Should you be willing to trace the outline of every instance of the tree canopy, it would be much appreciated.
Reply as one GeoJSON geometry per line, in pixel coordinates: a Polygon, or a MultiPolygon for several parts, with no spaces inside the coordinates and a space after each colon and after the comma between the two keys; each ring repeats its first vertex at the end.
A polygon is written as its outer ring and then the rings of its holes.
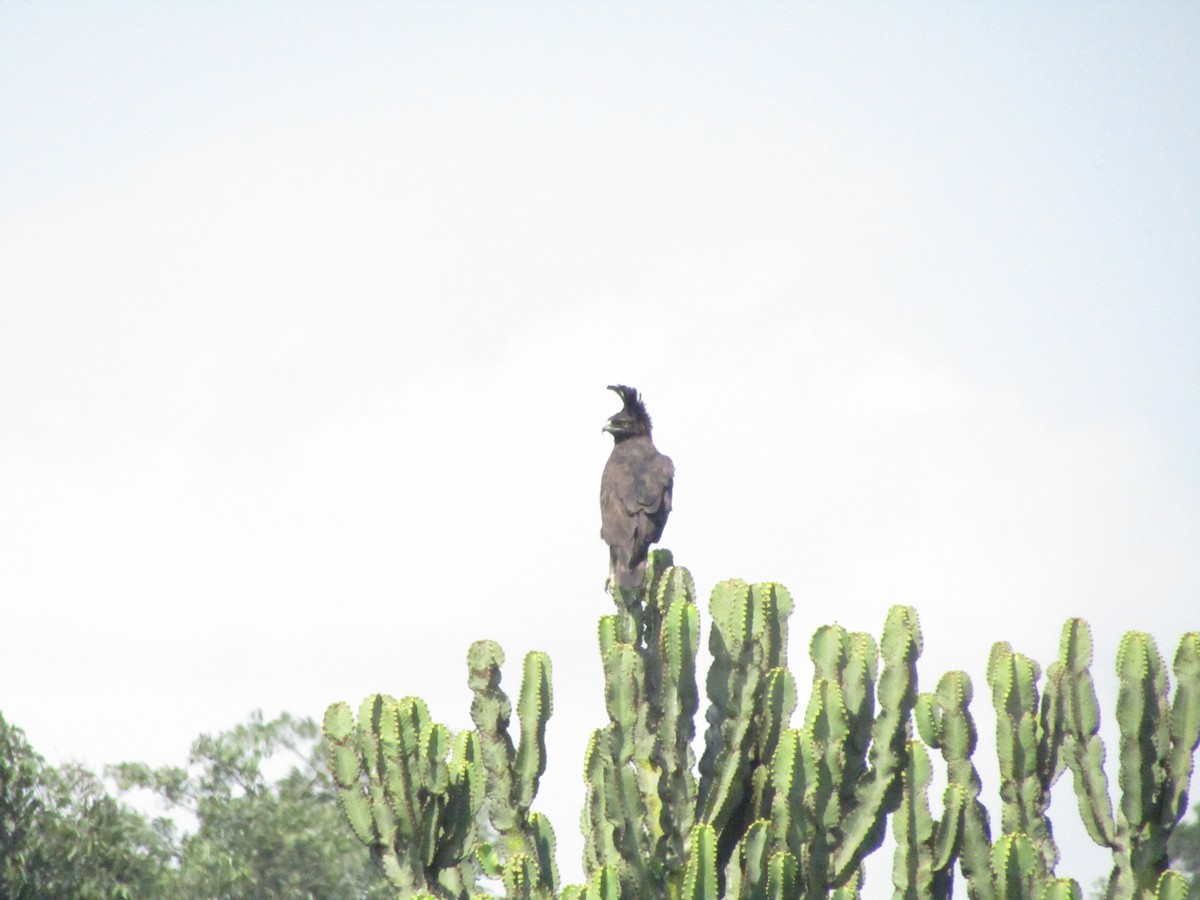
{"type": "Polygon", "coordinates": [[[330,779],[321,760],[319,729],[312,720],[283,714],[269,722],[257,711],[246,722],[216,735],[201,735],[193,743],[185,766],[155,768],[135,762],[108,767],[105,779],[77,764],[52,766],[31,747],[22,730],[0,717],[0,896],[7,898],[190,898],[371,898],[389,895],[370,862],[341,821],[330,779]],[[134,800],[136,794],[163,807],[163,815],[150,816],[134,800]]]}

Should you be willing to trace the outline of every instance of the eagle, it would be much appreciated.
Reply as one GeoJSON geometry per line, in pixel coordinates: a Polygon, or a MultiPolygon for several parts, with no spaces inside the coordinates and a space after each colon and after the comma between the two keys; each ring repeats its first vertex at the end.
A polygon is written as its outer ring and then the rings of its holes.
{"type": "Polygon", "coordinates": [[[602,430],[614,436],[614,446],[604,469],[601,481],[600,500],[602,525],[601,536],[610,547],[610,572],[606,587],[609,592],[636,592],[644,586],[648,546],[660,540],[672,505],[674,466],[671,460],[656,449],[651,436],[651,420],[636,389],[623,385],[609,385],[608,389],[617,393],[623,401],[623,408],[609,419],[602,430]]]}

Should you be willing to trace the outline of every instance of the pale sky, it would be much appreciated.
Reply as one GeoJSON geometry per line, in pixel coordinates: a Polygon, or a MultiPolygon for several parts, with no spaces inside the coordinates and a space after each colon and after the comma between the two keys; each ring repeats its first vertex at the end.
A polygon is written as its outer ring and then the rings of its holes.
{"type": "MultiPolygon", "coordinates": [[[[554,821],[564,877],[578,879],[582,757],[590,730],[605,723],[595,618],[610,611],[597,499],[616,381],[640,387],[676,473],[675,509],[663,539],[706,595],[722,577],[782,581],[796,597],[791,668],[808,682],[807,637],[830,620],[878,635],[891,603],[915,604],[926,636],[922,688],[956,667],[975,680],[980,768],[995,826],[999,808],[984,664],[996,639],[1049,664],[1065,617],[1082,614],[1097,632],[1097,675],[1111,726],[1116,642],[1125,629],[1150,630],[1169,662],[1181,634],[1200,625],[1200,6],[1183,4],[855,4],[214,4],[0,4],[0,593],[5,607],[0,709],[52,761],[182,763],[195,735],[234,726],[256,707],[319,717],[328,703],[378,692],[424,695],[436,719],[458,729],[469,724],[464,658],[471,640],[493,637],[507,650],[506,687],[515,695],[526,650],[551,653],[556,703],[540,806],[554,821]]],[[[1088,883],[1108,865],[1079,827],[1067,777],[1050,811],[1065,854],[1059,872],[1088,883]]],[[[886,859],[867,896],[890,894],[886,859]]]]}

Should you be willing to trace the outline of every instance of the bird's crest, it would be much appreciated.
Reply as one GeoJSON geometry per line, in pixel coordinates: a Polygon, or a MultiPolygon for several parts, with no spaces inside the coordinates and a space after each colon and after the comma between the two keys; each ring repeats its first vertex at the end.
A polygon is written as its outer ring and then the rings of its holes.
{"type": "Polygon", "coordinates": [[[624,411],[637,421],[643,422],[647,431],[651,428],[651,421],[639,393],[635,388],[624,385],[608,385],[607,388],[620,396],[624,405],[624,411]]]}

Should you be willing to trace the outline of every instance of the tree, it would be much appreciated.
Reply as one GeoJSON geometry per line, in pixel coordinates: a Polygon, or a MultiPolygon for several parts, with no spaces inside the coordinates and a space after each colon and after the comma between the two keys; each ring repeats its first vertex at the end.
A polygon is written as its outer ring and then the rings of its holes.
{"type": "Polygon", "coordinates": [[[142,788],[154,792],[176,815],[184,810],[196,818],[198,828],[176,840],[176,869],[169,891],[161,896],[188,898],[235,898],[376,897],[381,880],[339,821],[339,813],[330,778],[321,762],[318,727],[312,720],[284,714],[269,722],[256,710],[248,722],[215,736],[202,735],[193,743],[186,768],[168,767],[153,769],[141,763],[125,763],[108,769],[123,790],[142,788]],[[281,756],[292,762],[280,779],[271,782],[263,770],[282,763],[281,756]]]}
{"type": "Polygon", "coordinates": [[[193,743],[186,767],[152,768],[142,763],[126,763],[108,769],[122,791],[147,788],[165,804],[169,814],[152,819],[110,792],[103,779],[76,763],[52,767],[30,746],[23,732],[0,717],[0,898],[15,900],[55,897],[103,900],[148,897],[185,900],[258,898],[370,898],[387,895],[378,876],[341,823],[330,777],[320,763],[319,730],[313,721],[284,714],[269,723],[255,712],[248,722],[215,736],[203,735],[193,743]],[[197,823],[194,831],[180,828],[176,821],[186,815],[197,823]]]}
{"type": "Polygon", "coordinates": [[[35,832],[39,806],[37,791],[44,762],[29,745],[22,730],[9,724],[0,714],[0,895],[7,896],[15,894],[31,848],[30,839],[35,832]]]}
{"type": "Polygon", "coordinates": [[[55,769],[30,747],[21,729],[9,725],[0,715],[0,852],[4,853],[0,873],[0,896],[11,898],[69,897],[78,898],[125,898],[162,896],[170,877],[171,848],[165,823],[151,823],[135,810],[109,795],[102,782],[84,767],[72,763],[55,769]]]}

